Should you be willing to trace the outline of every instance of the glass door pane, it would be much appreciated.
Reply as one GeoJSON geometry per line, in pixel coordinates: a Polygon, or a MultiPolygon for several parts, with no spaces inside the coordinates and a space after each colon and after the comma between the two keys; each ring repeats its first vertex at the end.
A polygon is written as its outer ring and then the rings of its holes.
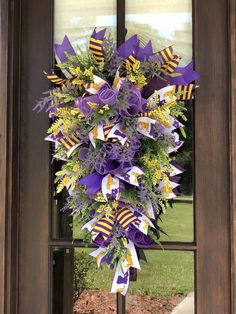
{"type": "Polygon", "coordinates": [[[83,0],[76,1],[78,0],[54,0],[54,42],[56,43],[61,42],[65,34],[70,38],[71,42],[75,45],[77,44],[81,45],[86,44],[86,40],[91,34],[94,28],[95,27],[102,28],[106,27],[112,34],[116,39],[116,0],[111,0],[107,1],[105,0],[101,0],[97,1],[93,0],[89,1],[83,0]]]}
{"type": "MultiPolygon", "coordinates": [[[[126,39],[137,33],[143,46],[151,39],[155,53],[166,47],[173,45],[174,51],[182,56],[180,66],[186,65],[193,59],[192,44],[192,0],[149,0],[145,1],[139,0],[126,0],[126,26],[127,32],[126,39]]],[[[183,146],[176,156],[176,162],[182,166],[185,170],[182,176],[180,188],[180,194],[174,202],[173,207],[168,209],[166,214],[162,215],[160,225],[168,235],[161,234],[161,241],[194,241],[194,231],[193,184],[194,179],[193,176],[193,138],[194,134],[193,117],[193,101],[188,106],[188,110],[187,115],[188,121],[183,123],[186,127],[187,137],[183,146]]]]}
{"type": "MultiPolygon", "coordinates": [[[[174,50],[182,56],[181,65],[187,64],[192,58],[192,1],[188,0],[180,0],[176,1],[168,0],[163,3],[159,0],[149,0],[144,2],[140,0],[126,0],[126,20],[127,38],[137,33],[143,45],[151,38],[155,51],[158,51],[167,46],[174,44],[174,50]]],[[[116,30],[116,1],[105,1],[93,2],[67,0],[67,1],[55,0],[54,23],[54,42],[61,42],[66,33],[72,42],[75,49],[78,44],[85,45],[88,38],[92,31],[94,26],[103,27],[107,27],[114,37],[116,30]]],[[[162,214],[162,221],[160,225],[168,235],[161,234],[161,241],[194,241],[194,230],[193,185],[194,180],[193,165],[193,140],[194,136],[193,117],[193,103],[190,103],[187,114],[189,120],[184,123],[186,127],[187,138],[183,147],[176,157],[176,162],[183,166],[186,170],[182,175],[182,179],[180,189],[181,193],[173,205],[173,208],[169,208],[164,216],[162,214]]],[[[82,237],[80,230],[80,226],[73,224],[72,217],[68,218],[68,213],[63,213],[59,211],[63,206],[66,195],[64,197],[60,196],[54,203],[52,216],[53,234],[53,238],[71,238],[78,239],[82,237]]]]}
{"type": "MultiPolygon", "coordinates": [[[[94,27],[101,28],[107,28],[107,32],[111,34],[115,41],[116,37],[116,0],[87,1],[83,0],[78,1],[74,0],[54,0],[54,43],[61,43],[65,35],[67,35],[76,52],[81,48],[86,51],[89,38],[93,31],[94,27]]],[[[55,196],[52,206],[52,238],[56,239],[63,238],[63,239],[82,238],[82,232],[80,232],[80,228],[77,224],[73,223],[73,218],[69,215],[68,211],[64,212],[61,210],[65,204],[65,201],[68,193],[64,190],[61,194],[55,196]]],[[[60,170],[61,162],[54,161],[53,168],[55,173],[60,170]]]]}
{"type": "MultiPolygon", "coordinates": [[[[109,291],[114,273],[105,266],[98,270],[94,261],[88,254],[92,249],[54,247],[52,254],[53,265],[52,269],[53,313],[60,314],[73,313],[115,313],[115,295],[110,295],[109,291]]],[[[145,313],[153,313],[158,307],[166,309],[166,313],[170,313],[174,306],[180,302],[186,296],[194,291],[194,253],[188,252],[145,250],[148,263],[141,262],[142,270],[137,273],[137,280],[131,283],[127,299],[127,313],[137,313],[141,310],[145,313]]],[[[181,65],[185,65],[192,60],[192,2],[188,0],[182,1],[178,0],[172,1],[148,0],[144,2],[140,0],[126,0],[126,20],[127,38],[138,33],[143,45],[151,38],[156,52],[165,47],[175,44],[174,48],[182,57],[181,65]]],[[[69,37],[75,49],[79,46],[85,45],[94,27],[107,27],[115,39],[116,27],[116,0],[96,1],[54,0],[54,43],[60,43],[66,33],[69,37]]],[[[163,216],[160,225],[168,235],[161,235],[161,241],[194,241],[193,224],[193,123],[193,110],[189,109],[188,116],[188,123],[185,123],[188,136],[184,149],[179,153],[176,162],[180,163],[186,170],[182,183],[182,195],[173,203],[173,209],[168,209],[167,213],[163,216]]],[[[68,213],[60,212],[67,194],[56,199],[52,212],[52,218],[53,234],[55,238],[71,238],[82,239],[83,235],[78,225],[74,223],[72,218],[68,218],[68,213]]],[[[194,104],[190,103],[189,108],[194,104]]]]}
{"type": "MultiPolygon", "coordinates": [[[[62,248],[53,248],[53,314],[100,314],[104,313],[108,314],[112,314],[116,313],[116,294],[111,294],[110,290],[114,272],[107,267],[107,265],[103,265],[98,269],[95,260],[88,254],[95,249],[78,248],[76,249],[62,248]]],[[[194,254],[190,252],[144,250],[147,262],[141,261],[141,270],[138,272],[136,281],[131,282],[126,299],[126,313],[134,314],[139,313],[171,313],[174,307],[181,303],[185,298],[189,299],[189,314],[194,314],[194,254]]]]}
{"type": "Polygon", "coordinates": [[[186,63],[192,60],[192,0],[167,0],[163,1],[159,0],[150,0],[146,1],[138,0],[126,0],[126,18],[127,38],[137,33],[141,39],[141,42],[146,43],[151,38],[155,51],[158,51],[168,46],[173,45],[175,50],[182,55],[182,63],[186,63]]]}
{"type": "Polygon", "coordinates": [[[81,248],[72,249],[68,248],[58,248],[54,247],[52,251],[53,264],[52,269],[52,283],[53,307],[52,314],[92,314],[105,313],[109,314],[116,313],[116,294],[112,294],[109,292],[111,287],[113,272],[108,269],[107,265],[103,265],[98,270],[97,264],[95,259],[89,255],[95,249],[81,248]]]}

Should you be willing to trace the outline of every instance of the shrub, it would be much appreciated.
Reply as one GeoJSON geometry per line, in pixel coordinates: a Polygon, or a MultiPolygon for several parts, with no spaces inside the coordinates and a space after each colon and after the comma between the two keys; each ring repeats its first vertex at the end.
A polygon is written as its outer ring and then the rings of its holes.
{"type": "Polygon", "coordinates": [[[75,302],[79,297],[82,292],[90,286],[91,282],[91,276],[89,277],[88,275],[90,271],[94,272],[96,268],[96,263],[94,259],[90,256],[89,256],[87,252],[83,251],[78,251],[80,252],[75,252],[74,261],[74,293],[73,297],[75,302]]]}

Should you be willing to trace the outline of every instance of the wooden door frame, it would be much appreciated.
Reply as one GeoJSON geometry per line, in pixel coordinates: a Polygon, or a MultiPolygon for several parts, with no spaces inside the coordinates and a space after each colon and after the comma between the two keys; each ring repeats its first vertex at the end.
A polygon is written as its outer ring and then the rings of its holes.
{"type": "Polygon", "coordinates": [[[230,210],[231,218],[230,216],[231,230],[231,291],[232,309],[232,313],[236,313],[236,0],[230,0],[228,7],[229,16],[228,21],[228,37],[230,42],[229,45],[229,83],[230,91],[229,89],[230,102],[229,133],[230,166],[230,210]]]}
{"type": "Polygon", "coordinates": [[[17,235],[18,231],[19,195],[19,153],[18,149],[19,131],[19,121],[20,69],[20,1],[12,1],[2,0],[0,3],[0,77],[1,81],[0,86],[0,184],[0,273],[0,313],[17,313],[18,265],[18,239],[17,235]]]}
{"type": "Polygon", "coordinates": [[[50,200],[48,193],[50,170],[48,145],[41,140],[48,125],[48,118],[46,114],[38,115],[32,111],[35,101],[43,91],[48,90],[49,85],[42,75],[42,70],[50,68],[52,57],[52,31],[51,22],[53,1],[0,0],[0,73],[1,78],[0,91],[0,142],[1,146],[0,155],[0,255],[0,313],[11,314],[22,313],[49,313],[49,295],[48,272],[49,259],[48,248],[48,211],[50,200]]]}
{"type": "Polygon", "coordinates": [[[196,279],[197,295],[196,300],[198,313],[235,313],[235,303],[236,298],[235,289],[235,255],[235,215],[236,211],[235,194],[235,125],[235,67],[235,1],[201,1],[197,0],[194,7],[195,25],[194,46],[196,67],[202,74],[200,82],[201,87],[197,93],[195,103],[195,123],[198,130],[195,135],[195,150],[196,182],[195,197],[196,219],[196,239],[197,251],[196,266],[197,274],[196,279]],[[208,288],[203,289],[204,285],[208,288]]]}
{"type": "MultiPolygon", "coordinates": [[[[0,93],[0,227],[0,312],[8,314],[49,313],[49,281],[48,270],[49,266],[48,255],[49,225],[48,210],[50,206],[49,185],[49,154],[47,145],[42,140],[48,121],[47,115],[42,114],[38,116],[32,111],[33,103],[48,86],[41,74],[43,69],[50,69],[52,57],[52,31],[51,27],[52,1],[44,0],[39,1],[29,0],[0,0],[0,74],[1,78],[0,93]]],[[[236,228],[236,138],[235,134],[236,124],[236,81],[235,0],[196,0],[194,7],[195,24],[194,45],[196,68],[203,73],[200,82],[201,87],[197,92],[195,106],[195,121],[198,131],[195,137],[196,194],[196,243],[197,247],[196,262],[197,313],[202,314],[236,313],[236,228]]]]}

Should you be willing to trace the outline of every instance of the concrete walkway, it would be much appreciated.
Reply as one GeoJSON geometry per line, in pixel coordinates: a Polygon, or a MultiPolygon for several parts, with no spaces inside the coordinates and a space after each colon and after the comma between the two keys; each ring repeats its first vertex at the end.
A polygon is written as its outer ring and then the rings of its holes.
{"type": "Polygon", "coordinates": [[[182,302],[177,305],[171,313],[172,314],[194,314],[194,293],[192,292],[187,295],[187,296],[182,302]]]}

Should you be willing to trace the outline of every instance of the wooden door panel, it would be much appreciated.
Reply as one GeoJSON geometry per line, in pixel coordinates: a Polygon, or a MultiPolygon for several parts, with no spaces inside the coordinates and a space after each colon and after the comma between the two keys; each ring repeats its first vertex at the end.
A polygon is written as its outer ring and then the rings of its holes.
{"type": "Polygon", "coordinates": [[[196,232],[197,250],[196,269],[197,313],[215,314],[230,313],[230,296],[231,292],[230,273],[230,212],[229,193],[230,189],[229,174],[229,117],[230,105],[229,92],[228,39],[227,35],[228,29],[227,21],[228,17],[228,8],[225,1],[199,0],[195,2],[195,56],[196,68],[201,72],[200,87],[196,94],[195,109],[195,123],[196,127],[195,140],[196,187],[195,191],[196,213],[196,232]]]}
{"type": "Polygon", "coordinates": [[[43,70],[51,69],[52,51],[52,1],[47,1],[43,0],[39,1],[28,1],[24,0],[22,3],[22,24],[21,83],[20,142],[20,203],[19,248],[19,314],[44,314],[49,312],[49,282],[48,269],[49,265],[48,240],[49,236],[50,176],[50,166],[49,147],[47,142],[43,141],[49,122],[47,113],[38,114],[32,110],[36,101],[41,95],[41,93],[49,88],[49,84],[43,75],[43,70]]]}

